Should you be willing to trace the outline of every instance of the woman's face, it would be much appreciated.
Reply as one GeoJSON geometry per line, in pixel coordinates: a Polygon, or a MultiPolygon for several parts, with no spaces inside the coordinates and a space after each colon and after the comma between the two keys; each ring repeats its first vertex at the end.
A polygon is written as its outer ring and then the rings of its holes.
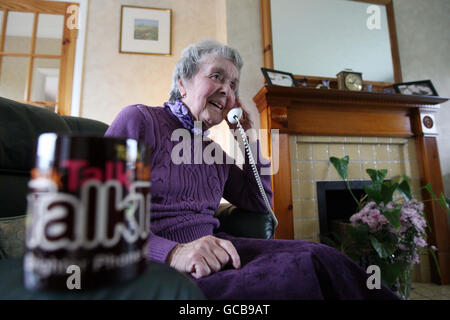
{"type": "Polygon", "coordinates": [[[181,95],[187,94],[182,100],[188,107],[195,120],[203,122],[204,127],[209,128],[220,123],[225,117],[230,109],[234,107],[236,98],[235,94],[238,88],[239,72],[235,65],[230,60],[217,56],[208,56],[203,58],[198,70],[194,77],[188,80],[179,80],[178,84],[181,95]]]}

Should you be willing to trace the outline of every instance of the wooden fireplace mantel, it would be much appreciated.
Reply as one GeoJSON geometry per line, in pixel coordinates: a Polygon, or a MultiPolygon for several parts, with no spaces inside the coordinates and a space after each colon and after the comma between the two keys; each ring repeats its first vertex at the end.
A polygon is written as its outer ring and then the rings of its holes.
{"type": "MultiPolygon", "coordinates": [[[[279,159],[273,159],[271,139],[268,139],[266,153],[273,161],[278,161],[278,171],[272,177],[273,203],[279,222],[275,237],[285,239],[294,239],[293,218],[293,203],[292,199],[289,139],[289,134],[340,136],[370,136],[415,137],[421,185],[431,184],[436,195],[444,191],[436,138],[437,134],[435,119],[435,114],[440,108],[440,104],[446,102],[447,98],[431,96],[419,96],[364,92],[354,92],[330,89],[298,88],[265,85],[253,98],[259,111],[262,129],[279,129],[279,159]]],[[[436,273],[432,273],[433,281],[444,284],[450,283],[450,239],[446,211],[433,201],[426,201],[424,207],[432,230],[429,235],[429,241],[439,249],[437,253],[441,274],[440,282],[436,273]]],[[[424,190],[422,194],[423,200],[430,200],[430,195],[424,190]]]]}

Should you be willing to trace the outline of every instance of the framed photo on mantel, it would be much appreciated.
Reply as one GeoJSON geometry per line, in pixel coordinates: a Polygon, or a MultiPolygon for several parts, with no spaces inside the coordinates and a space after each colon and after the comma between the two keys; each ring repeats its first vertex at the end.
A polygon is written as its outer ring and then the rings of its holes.
{"type": "Polygon", "coordinates": [[[433,85],[431,81],[432,80],[421,80],[423,81],[418,81],[399,83],[393,85],[394,88],[396,92],[397,93],[413,95],[439,96],[433,85]]]}
{"type": "Polygon", "coordinates": [[[261,70],[263,74],[268,85],[273,85],[291,87],[299,87],[299,85],[292,73],[285,72],[266,68],[261,68],[261,70]]]}

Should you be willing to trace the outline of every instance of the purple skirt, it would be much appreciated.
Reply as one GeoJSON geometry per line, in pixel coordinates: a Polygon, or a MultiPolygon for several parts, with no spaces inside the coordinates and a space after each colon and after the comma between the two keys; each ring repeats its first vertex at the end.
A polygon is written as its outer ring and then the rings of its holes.
{"type": "Polygon", "coordinates": [[[345,255],[333,248],[322,244],[299,240],[272,240],[241,238],[233,237],[224,233],[219,233],[214,236],[224,239],[230,240],[236,248],[241,258],[241,269],[235,269],[231,266],[221,271],[199,279],[192,278],[202,290],[207,299],[221,300],[226,299],[236,300],[243,299],[249,300],[254,299],[264,300],[285,299],[317,300],[326,299],[399,299],[396,295],[384,286],[379,289],[368,289],[366,282],[370,275],[345,255]]]}

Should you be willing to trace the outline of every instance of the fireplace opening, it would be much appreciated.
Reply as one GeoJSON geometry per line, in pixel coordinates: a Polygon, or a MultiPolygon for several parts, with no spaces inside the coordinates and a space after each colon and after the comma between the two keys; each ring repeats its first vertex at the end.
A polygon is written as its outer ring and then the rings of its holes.
{"type": "MultiPolygon", "coordinates": [[[[335,233],[341,233],[342,222],[348,223],[350,217],[357,212],[358,206],[348,190],[345,181],[317,181],[317,195],[320,231],[320,236],[321,242],[324,242],[324,237],[335,240],[332,234],[335,233]]],[[[358,200],[362,198],[365,194],[363,186],[371,183],[371,181],[350,181],[350,187],[358,200]]]]}

